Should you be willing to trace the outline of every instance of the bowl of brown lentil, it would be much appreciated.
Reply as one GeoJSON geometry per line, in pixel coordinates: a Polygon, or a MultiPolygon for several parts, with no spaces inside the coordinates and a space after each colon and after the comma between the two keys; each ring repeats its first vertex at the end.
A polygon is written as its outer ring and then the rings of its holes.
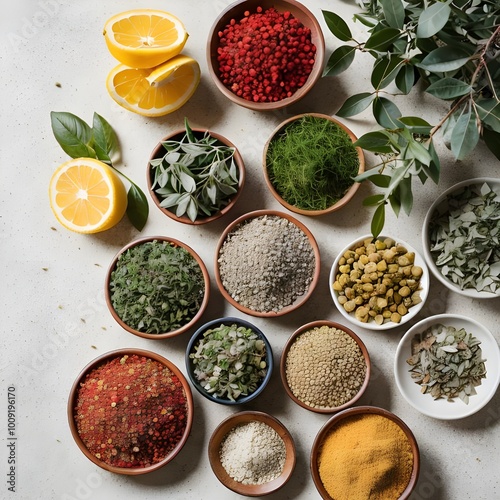
{"type": "Polygon", "coordinates": [[[386,500],[403,500],[409,497],[417,482],[420,468],[420,456],[417,442],[410,428],[396,415],[384,409],[371,406],[361,406],[347,409],[331,417],[319,431],[313,443],[310,456],[310,468],[314,483],[323,500],[355,498],[382,498],[386,500]]]}
{"type": "Polygon", "coordinates": [[[424,259],[414,247],[398,238],[385,235],[375,238],[371,235],[366,235],[357,239],[345,247],[337,256],[331,268],[329,280],[331,296],[335,305],[344,318],[359,327],[371,330],[387,330],[403,325],[417,316],[423,307],[428,295],[430,281],[428,268],[424,259]]]}
{"type": "Polygon", "coordinates": [[[120,349],[103,354],[86,365],[76,379],[70,391],[67,410],[69,424],[72,435],[77,445],[86,457],[101,468],[117,474],[130,475],[146,474],[162,467],[172,460],[181,451],[189,436],[193,420],[193,402],[191,390],[188,382],[180,370],[169,360],[155,353],[140,349],[120,349]]]}
{"type": "Polygon", "coordinates": [[[200,319],[208,304],[210,288],[210,279],[208,271],[201,257],[188,245],[176,239],[163,236],[151,236],[137,239],[129,243],[116,254],[108,269],[105,282],[105,297],[108,308],[115,321],[125,330],[140,337],[154,340],[172,337],[186,332],[200,319]]]}
{"type": "Polygon", "coordinates": [[[285,426],[277,419],[271,415],[260,411],[242,411],[229,416],[218,425],[211,435],[208,448],[208,454],[211,467],[218,480],[229,489],[239,494],[251,497],[262,496],[275,492],[286,484],[293,472],[296,462],[296,451],[293,438],[285,426]]]}
{"type": "Polygon", "coordinates": [[[295,310],[304,304],[310,297],[319,279],[320,269],[319,247],[313,235],[305,225],[289,214],[273,210],[257,210],[240,216],[224,230],[217,244],[215,256],[215,276],[218,287],[224,298],[237,309],[249,315],[261,317],[274,317],[283,315],[295,310]]]}
{"type": "Polygon", "coordinates": [[[319,413],[335,413],[353,405],[363,394],[369,382],[371,366],[369,354],[363,342],[352,330],[335,322],[320,319],[303,325],[292,334],[284,346],[280,362],[280,372],[283,385],[289,397],[301,407],[319,413]]]}
{"type": "Polygon", "coordinates": [[[214,83],[223,95],[236,104],[256,111],[271,111],[292,105],[304,97],[313,87],[322,75],[325,55],[325,43],[320,24],[313,14],[303,5],[295,0],[246,0],[235,2],[224,9],[216,19],[210,29],[207,46],[207,57],[209,72],[214,83]]]}

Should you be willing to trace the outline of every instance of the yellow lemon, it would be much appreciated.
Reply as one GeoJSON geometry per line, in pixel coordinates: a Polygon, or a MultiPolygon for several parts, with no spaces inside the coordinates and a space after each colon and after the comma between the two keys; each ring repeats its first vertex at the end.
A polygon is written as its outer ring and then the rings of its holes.
{"type": "Polygon", "coordinates": [[[150,9],[138,9],[120,13],[110,18],[105,24],[103,32],[107,46],[112,55],[121,63],[134,68],[152,68],[172,58],[181,52],[187,40],[188,35],[182,22],[175,16],[167,12],[150,9]]]}
{"type": "Polygon", "coordinates": [[[163,116],[176,110],[186,103],[194,93],[200,81],[200,68],[197,61],[187,56],[178,55],[163,64],[151,69],[137,69],[122,65],[115,67],[108,75],[106,85],[111,97],[119,104],[125,108],[141,115],[150,117],[163,116]]]}
{"type": "Polygon", "coordinates": [[[108,166],[102,162],[89,158],[80,158],[67,161],[58,167],[52,176],[49,187],[50,204],[55,216],[64,227],[70,230],[81,233],[94,233],[106,230],[117,224],[123,216],[127,207],[127,195],[125,187],[118,175],[108,166]]]}

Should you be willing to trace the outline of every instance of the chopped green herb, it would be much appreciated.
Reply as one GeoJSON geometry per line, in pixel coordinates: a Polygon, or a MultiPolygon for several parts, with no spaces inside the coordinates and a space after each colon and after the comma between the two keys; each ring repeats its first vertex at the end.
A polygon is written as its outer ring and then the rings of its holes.
{"type": "Polygon", "coordinates": [[[208,393],[220,398],[227,398],[234,402],[241,395],[245,396],[255,391],[267,373],[266,348],[264,341],[252,329],[242,326],[221,324],[220,326],[207,330],[195,346],[194,351],[189,356],[195,367],[194,372],[197,379],[208,393]]]}
{"type": "Polygon", "coordinates": [[[113,307],[122,321],[132,328],[141,332],[157,334],[169,332],[177,329],[190,321],[200,309],[205,291],[203,272],[195,258],[184,248],[167,242],[154,240],[133,246],[121,254],[111,275],[110,284],[110,296],[113,307]]]}

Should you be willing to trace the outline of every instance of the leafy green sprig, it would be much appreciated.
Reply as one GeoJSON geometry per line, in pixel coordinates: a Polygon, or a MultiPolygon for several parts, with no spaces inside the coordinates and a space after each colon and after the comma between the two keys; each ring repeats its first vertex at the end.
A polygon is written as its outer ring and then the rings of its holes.
{"type": "MultiPolygon", "coordinates": [[[[353,17],[369,29],[366,41],[356,41],[347,23],[334,12],[322,11],[328,28],[336,38],[345,43],[332,52],[324,71],[324,76],[335,76],[348,69],[354,60],[356,52],[369,53],[374,59],[370,80],[372,90],[350,96],[336,113],[341,117],[351,117],[371,107],[374,118],[383,129],[374,136],[361,136],[357,146],[370,142],[369,150],[381,156],[380,172],[385,175],[380,186],[387,190],[382,197],[372,198],[366,203],[376,206],[372,227],[375,237],[384,224],[385,206],[389,202],[397,211],[406,196],[410,197],[404,206],[405,212],[411,210],[411,177],[417,175],[423,183],[429,178],[438,183],[440,167],[433,140],[439,130],[444,136],[447,144],[456,158],[460,160],[466,157],[482,139],[488,148],[500,159],[500,6],[495,0],[474,1],[466,0],[426,1],[422,0],[359,0],[363,11],[353,17]],[[450,103],[449,112],[433,127],[420,117],[404,117],[395,103],[387,97],[389,85],[396,88],[394,95],[407,95],[420,80],[429,94],[450,103]]],[[[380,181],[375,172],[357,179],[362,180],[380,181]]]]}
{"type": "Polygon", "coordinates": [[[99,114],[94,113],[92,128],[80,118],[69,112],[53,112],[51,114],[51,122],[52,130],[57,141],[65,152],[72,158],[90,158],[97,159],[108,165],[129,182],[130,186],[127,193],[127,207],[126,212],[129,219],[136,229],[141,231],[145,225],[149,214],[149,206],[144,192],[129,178],[112,164],[120,157],[119,143],[116,133],[109,123],[99,114]]]}

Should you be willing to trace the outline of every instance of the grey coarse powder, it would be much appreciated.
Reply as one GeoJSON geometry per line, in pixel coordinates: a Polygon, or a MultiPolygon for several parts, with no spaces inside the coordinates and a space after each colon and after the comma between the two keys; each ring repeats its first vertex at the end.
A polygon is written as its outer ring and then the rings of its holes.
{"type": "Polygon", "coordinates": [[[315,259],[314,250],[306,234],[297,226],[286,218],[273,215],[266,215],[251,219],[239,225],[229,233],[220,249],[218,259],[220,278],[227,293],[242,306],[260,312],[277,312],[290,305],[299,297],[306,293],[313,279],[315,267],[315,259]]]}
{"type": "Polygon", "coordinates": [[[263,484],[273,480],[280,476],[284,468],[286,456],[286,449],[284,441],[274,429],[264,422],[255,421],[236,426],[227,434],[221,444],[220,451],[221,464],[229,475],[235,480],[243,484],[263,484]]]}

